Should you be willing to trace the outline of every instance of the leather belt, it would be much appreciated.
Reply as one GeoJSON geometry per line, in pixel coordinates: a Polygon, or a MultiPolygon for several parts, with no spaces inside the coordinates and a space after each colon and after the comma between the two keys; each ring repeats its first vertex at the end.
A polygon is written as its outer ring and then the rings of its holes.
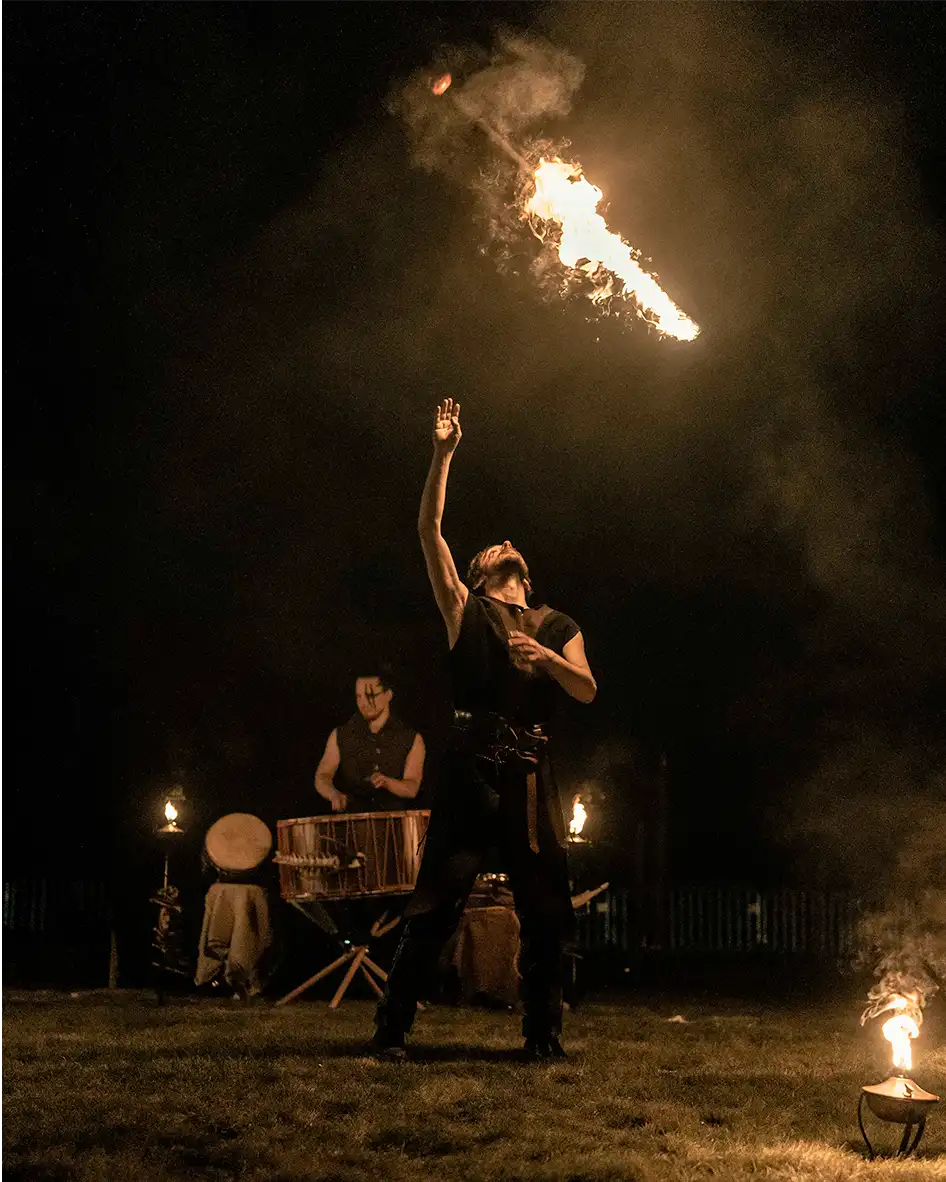
{"type": "Polygon", "coordinates": [[[526,775],[526,821],[529,845],[532,852],[539,853],[538,829],[538,801],[537,768],[548,740],[540,725],[526,726],[512,724],[500,715],[493,713],[478,715],[462,711],[454,711],[454,727],[459,733],[469,735],[478,749],[474,755],[497,764],[519,761],[531,766],[526,775]]]}

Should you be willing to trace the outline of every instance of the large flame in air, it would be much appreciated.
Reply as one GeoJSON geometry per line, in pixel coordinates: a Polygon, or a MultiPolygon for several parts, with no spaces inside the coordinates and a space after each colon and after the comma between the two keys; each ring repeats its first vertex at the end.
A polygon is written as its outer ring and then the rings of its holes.
{"type": "Polygon", "coordinates": [[[170,800],[168,800],[165,805],[164,809],[165,817],[169,823],[173,823],[178,818],[178,810],[170,800]]]}
{"type": "Polygon", "coordinates": [[[578,837],[581,833],[587,818],[587,811],[580,796],[575,796],[573,803],[573,808],[572,817],[569,826],[569,834],[573,837],[578,837]]]}
{"type": "MultiPolygon", "coordinates": [[[[892,1043],[894,1067],[903,1070],[910,1070],[912,1066],[912,1056],[911,1041],[919,1035],[919,1027],[916,1021],[908,1014],[900,1012],[887,1020],[882,1027],[883,1036],[892,1043]]],[[[909,1004],[903,999],[897,999],[902,1002],[902,1007],[895,1004],[890,1008],[903,1009],[909,1004]]]]}
{"type": "Polygon", "coordinates": [[[639,307],[641,317],[661,333],[686,341],[694,341],[700,329],[667,295],[652,276],[643,270],[636,260],[634,251],[620,236],[610,231],[604,219],[596,210],[603,192],[584,178],[580,167],[557,159],[542,158],[534,174],[535,191],[525,205],[525,213],[540,220],[555,222],[561,227],[560,258],[565,266],[585,272],[596,286],[590,297],[597,304],[617,295],[634,298],[639,307]],[[623,281],[623,291],[614,291],[613,276],[623,281]],[[602,278],[599,273],[603,269],[611,274],[602,278]]]}

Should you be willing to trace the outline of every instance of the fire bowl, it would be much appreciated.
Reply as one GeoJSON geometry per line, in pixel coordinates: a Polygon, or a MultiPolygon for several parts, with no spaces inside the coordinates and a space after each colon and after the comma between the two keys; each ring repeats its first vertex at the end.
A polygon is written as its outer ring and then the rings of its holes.
{"type": "Polygon", "coordinates": [[[915,1124],[924,1119],[930,1108],[938,1102],[939,1097],[926,1091],[913,1081],[902,1076],[891,1076],[882,1083],[864,1086],[862,1090],[869,1108],[880,1120],[902,1124],[915,1124]]]}
{"type": "Polygon", "coordinates": [[[862,1111],[865,1100],[872,1113],[882,1121],[904,1125],[904,1130],[896,1157],[906,1157],[914,1152],[924,1132],[927,1114],[930,1108],[938,1102],[939,1097],[922,1089],[915,1081],[901,1075],[890,1077],[881,1083],[863,1086],[858,1105],[858,1123],[871,1160],[876,1156],[864,1126],[862,1111]]]}

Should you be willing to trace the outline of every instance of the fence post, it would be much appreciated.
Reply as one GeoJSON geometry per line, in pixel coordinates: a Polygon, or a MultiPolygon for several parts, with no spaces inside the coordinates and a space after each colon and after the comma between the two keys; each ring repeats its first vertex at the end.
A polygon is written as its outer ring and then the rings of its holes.
{"type": "Polygon", "coordinates": [[[110,945],[108,975],[108,986],[109,990],[115,990],[118,986],[118,958],[117,935],[114,925],[110,925],[110,945]]]}

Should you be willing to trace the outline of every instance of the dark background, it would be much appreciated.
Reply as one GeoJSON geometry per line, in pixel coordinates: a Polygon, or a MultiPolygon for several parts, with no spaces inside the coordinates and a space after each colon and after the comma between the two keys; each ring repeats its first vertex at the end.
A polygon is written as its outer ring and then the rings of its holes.
{"type": "Polygon", "coordinates": [[[268,820],[317,812],[311,776],[329,730],[352,711],[355,667],[385,655],[399,668],[398,706],[429,735],[433,784],[445,716],[444,636],[427,585],[414,527],[434,403],[448,393],[462,399],[465,435],[453,469],[444,530],[461,567],[476,548],[509,536],[528,556],[539,595],[578,619],[601,690],[594,706],[564,709],[563,788],[595,785],[610,841],[652,810],[661,753],[667,756],[671,874],[682,879],[845,884],[881,874],[944,802],[944,620],[943,9],[941,5],[5,4],[6,641],[5,856],[10,874],[80,868],[120,879],[134,866],[160,869],[149,836],[166,786],[186,785],[196,839],[219,813],[247,808],[268,820]],[[591,321],[587,305],[546,299],[528,274],[497,269],[472,189],[411,166],[404,128],[384,103],[410,71],[438,61],[444,44],[490,48],[497,21],[550,39],[587,67],[571,115],[530,130],[563,140],[605,194],[609,225],[651,257],[665,287],[704,329],[695,344],[679,344],[611,319],[591,321]]]}

